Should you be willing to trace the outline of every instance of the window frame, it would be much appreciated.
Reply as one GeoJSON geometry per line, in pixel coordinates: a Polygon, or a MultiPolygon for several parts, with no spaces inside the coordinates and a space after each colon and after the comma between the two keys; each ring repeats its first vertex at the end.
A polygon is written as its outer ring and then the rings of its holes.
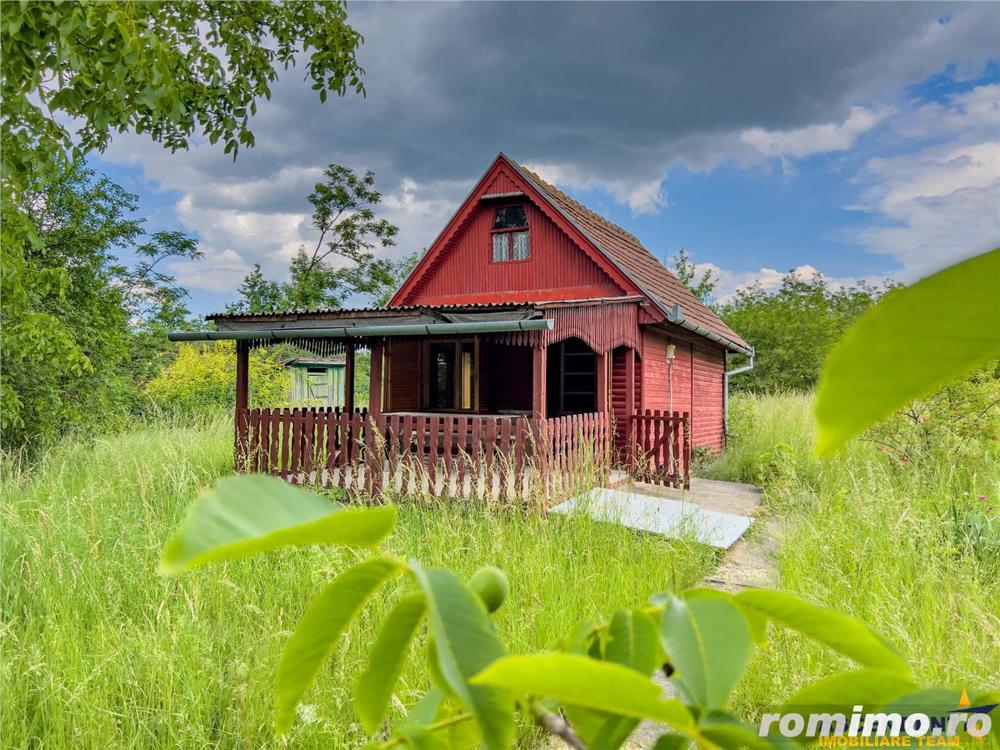
{"type": "Polygon", "coordinates": [[[518,202],[509,204],[499,205],[494,208],[493,220],[491,224],[489,249],[489,263],[494,264],[526,263],[531,261],[534,256],[531,237],[530,222],[522,226],[498,229],[492,228],[492,223],[495,223],[497,212],[502,209],[520,206],[524,206],[525,220],[528,221],[528,205],[518,202]],[[528,255],[524,258],[513,258],[513,252],[514,246],[513,237],[514,232],[526,232],[528,237],[528,255]],[[493,249],[494,237],[498,235],[506,235],[506,257],[503,261],[495,259],[493,249]]]}

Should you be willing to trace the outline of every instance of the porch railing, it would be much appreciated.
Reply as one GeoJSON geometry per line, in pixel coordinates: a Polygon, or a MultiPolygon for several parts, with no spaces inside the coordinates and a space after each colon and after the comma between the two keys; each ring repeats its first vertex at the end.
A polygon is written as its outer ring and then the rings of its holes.
{"type": "Polygon", "coordinates": [[[629,444],[633,451],[630,460],[633,475],[637,480],[686,489],[690,488],[691,443],[690,436],[690,416],[688,412],[648,410],[631,415],[629,419],[629,444]]]}
{"type": "Polygon", "coordinates": [[[555,494],[569,492],[576,481],[590,477],[602,478],[610,461],[610,426],[607,412],[538,420],[523,417],[408,414],[368,414],[366,409],[348,413],[338,408],[243,409],[237,421],[236,464],[239,471],[268,473],[294,483],[332,486],[379,495],[389,491],[512,499],[540,493],[547,503],[555,494]]]}

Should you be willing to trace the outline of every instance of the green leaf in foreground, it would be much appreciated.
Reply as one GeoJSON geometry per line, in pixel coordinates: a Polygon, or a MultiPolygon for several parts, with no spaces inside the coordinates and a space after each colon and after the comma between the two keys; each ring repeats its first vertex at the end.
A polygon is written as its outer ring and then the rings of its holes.
{"type": "Polygon", "coordinates": [[[284,649],[277,671],[276,686],[277,699],[275,725],[278,733],[285,733],[291,726],[297,704],[317,673],[323,661],[334,648],[337,640],[361,610],[372,594],[386,579],[402,570],[397,564],[382,558],[374,558],[355,565],[340,575],[313,599],[284,649]]]}
{"type": "Polygon", "coordinates": [[[916,685],[907,677],[870,669],[863,669],[831,675],[807,686],[786,701],[784,711],[842,713],[849,717],[855,705],[863,705],[869,709],[885,705],[914,689],[916,685]]]}
{"type": "Polygon", "coordinates": [[[514,736],[513,701],[505,690],[481,684],[470,684],[469,679],[506,653],[496,633],[483,603],[471,589],[450,571],[439,569],[424,570],[416,561],[411,561],[410,566],[426,597],[431,630],[435,640],[438,667],[448,686],[462,701],[468,710],[474,715],[482,733],[484,744],[493,750],[504,750],[510,746],[514,736]]]}
{"type": "Polygon", "coordinates": [[[375,732],[382,723],[394,688],[411,642],[426,612],[425,598],[421,592],[403,597],[390,612],[369,654],[367,665],[358,682],[355,695],[356,709],[362,724],[369,733],[375,732]]]}
{"type": "Polygon", "coordinates": [[[673,679],[680,684],[690,701],[703,709],[722,708],[747,665],[751,650],[751,637],[747,622],[739,608],[724,599],[706,597],[683,600],[674,596],[666,606],[662,616],[660,634],[662,644],[675,671],[673,679]]]}
{"type": "Polygon", "coordinates": [[[889,671],[908,677],[910,673],[906,661],[890,646],[861,621],[835,611],[813,605],[790,593],[765,590],[747,590],[736,595],[735,599],[741,607],[758,611],[769,618],[806,636],[822,643],[866,666],[889,671]]]}
{"type": "Polygon", "coordinates": [[[209,563],[257,554],[287,545],[333,544],[362,547],[372,547],[392,530],[396,519],[395,509],[391,507],[345,509],[343,505],[290,485],[276,478],[259,476],[235,476],[223,479],[197,499],[164,549],[159,567],[161,575],[173,575],[209,563]]]}
{"type": "Polygon", "coordinates": [[[815,411],[819,429],[816,450],[821,455],[832,453],[865,428],[899,408],[986,363],[1000,356],[1000,313],[996,304],[1000,296],[1000,247],[932,275],[908,287],[891,291],[850,328],[828,356],[823,368],[818,389],[815,411]]]}
{"type": "Polygon", "coordinates": [[[694,723],[690,711],[680,701],[661,699],[659,687],[650,679],[627,667],[613,663],[600,661],[576,654],[550,653],[534,655],[510,656],[498,660],[472,679],[473,684],[490,685],[507,689],[517,694],[551,698],[563,703],[636,718],[647,718],[667,724],[679,731],[691,730],[694,723]]]}

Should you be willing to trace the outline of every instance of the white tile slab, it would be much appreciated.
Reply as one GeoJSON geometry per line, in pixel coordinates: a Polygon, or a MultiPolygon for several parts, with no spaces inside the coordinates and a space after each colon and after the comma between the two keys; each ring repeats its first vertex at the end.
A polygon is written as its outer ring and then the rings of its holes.
{"type": "Polygon", "coordinates": [[[600,521],[615,523],[634,529],[660,534],[672,538],[694,538],[703,543],[727,550],[745,533],[753,521],[748,517],[707,509],[692,503],[612,489],[596,488],[589,492],[550,508],[550,512],[564,514],[581,513],[600,521]]]}

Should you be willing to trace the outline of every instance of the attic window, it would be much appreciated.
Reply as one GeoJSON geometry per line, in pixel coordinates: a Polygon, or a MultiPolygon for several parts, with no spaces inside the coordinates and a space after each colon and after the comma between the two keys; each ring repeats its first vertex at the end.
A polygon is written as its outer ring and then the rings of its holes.
{"type": "Polygon", "coordinates": [[[501,262],[527,260],[530,256],[530,249],[528,224],[524,205],[498,207],[496,211],[492,231],[492,262],[501,262]]]}

